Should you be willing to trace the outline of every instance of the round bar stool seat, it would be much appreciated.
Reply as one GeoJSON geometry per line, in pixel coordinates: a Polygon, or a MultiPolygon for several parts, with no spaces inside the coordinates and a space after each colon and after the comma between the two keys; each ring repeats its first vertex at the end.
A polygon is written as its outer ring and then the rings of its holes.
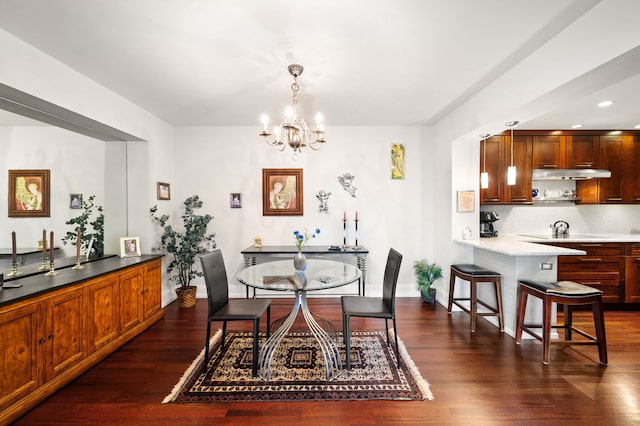
{"type": "Polygon", "coordinates": [[[448,313],[452,313],[452,308],[454,304],[471,316],[471,333],[476,331],[477,316],[497,316],[499,321],[499,326],[500,332],[504,332],[504,327],[501,284],[501,275],[497,272],[486,269],[474,264],[456,264],[451,265],[448,307],[448,313]],[[477,298],[477,283],[490,283],[494,286],[496,302],[497,306],[495,307],[477,298]],[[468,281],[470,286],[470,297],[454,297],[456,278],[463,280],[468,281]],[[478,303],[489,310],[487,311],[478,312],[478,303]],[[460,302],[469,302],[468,306],[460,302]]]}
{"type": "Polygon", "coordinates": [[[517,318],[515,338],[516,344],[521,344],[522,332],[526,332],[543,343],[543,365],[549,363],[550,344],[585,345],[597,345],[598,349],[600,364],[605,366],[608,362],[603,309],[602,291],[572,281],[544,282],[528,280],[520,280],[518,290],[517,318]],[[589,334],[573,326],[572,317],[573,307],[580,305],[590,305],[593,313],[596,337],[589,334]],[[524,322],[527,301],[529,294],[542,300],[543,309],[542,324],[530,324],[524,322]],[[551,325],[551,319],[552,303],[564,304],[564,325],[551,325]],[[551,341],[550,334],[551,328],[565,329],[565,339],[551,341]],[[572,332],[576,332],[588,340],[582,341],[572,341],[572,332]],[[542,335],[535,333],[532,329],[542,329],[542,335]]]}

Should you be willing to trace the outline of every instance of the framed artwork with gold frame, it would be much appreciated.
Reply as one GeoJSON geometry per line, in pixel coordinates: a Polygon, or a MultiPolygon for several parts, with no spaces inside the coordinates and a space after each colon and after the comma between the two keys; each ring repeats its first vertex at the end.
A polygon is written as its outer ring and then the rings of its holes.
{"type": "Polygon", "coordinates": [[[50,217],[50,170],[8,170],[8,217],[50,217]]]}
{"type": "Polygon", "coordinates": [[[302,169],[262,169],[263,201],[263,216],[292,216],[303,215],[303,174],[302,169]]]}

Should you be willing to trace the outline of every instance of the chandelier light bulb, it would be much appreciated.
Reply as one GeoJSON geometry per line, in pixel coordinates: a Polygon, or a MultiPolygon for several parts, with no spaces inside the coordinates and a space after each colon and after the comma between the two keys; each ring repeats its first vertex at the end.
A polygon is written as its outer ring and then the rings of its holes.
{"type": "Polygon", "coordinates": [[[268,116],[264,114],[261,117],[261,121],[263,125],[263,129],[265,133],[267,132],[268,118],[268,116]]]}

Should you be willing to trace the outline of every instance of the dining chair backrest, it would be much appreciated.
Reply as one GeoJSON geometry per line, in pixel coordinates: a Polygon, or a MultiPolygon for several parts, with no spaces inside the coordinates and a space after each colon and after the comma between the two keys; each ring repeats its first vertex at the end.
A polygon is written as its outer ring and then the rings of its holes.
{"type": "Polygon", "coordinates": [[[383,301],[391,313],[395,315],[395,296],[398,277],[402,259],[402,255],[394,249],[390,248],[385,269],[383,281],[383,301]]]}
{"type": "Polygon", "coordinates": [[[203,272],[206,286],[208,301],[208,307],[210,315],[215,312],[228,303],[228,283],[226,270],[221,250],[217,249],[200,257],[203,272]]]}

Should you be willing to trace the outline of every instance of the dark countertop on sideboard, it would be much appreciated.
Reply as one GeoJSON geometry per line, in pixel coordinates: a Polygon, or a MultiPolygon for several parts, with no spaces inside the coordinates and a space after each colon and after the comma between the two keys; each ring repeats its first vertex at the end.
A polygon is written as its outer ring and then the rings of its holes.
{"type": "Polygon", "coordinates": [[[131,257],[121,258],[116,256],[108,257],[81,264],[85,267],[79,270],[75,270],[70,267],[76,264],[72,261],[68,267],[61,269],[55,269],[60,274],[53,276],[45,276],[43,273],[10,280],[14,284],[22,284],[22,287],[14,288],[4,288],[0,290],[0,307],[14,303],[41,294],[56,290],[123,269],[130,267],[137,264],[142,264],[162,257],[162,255],[156,254],[153,255],[143,255],[139,257],[131,257]]]}

